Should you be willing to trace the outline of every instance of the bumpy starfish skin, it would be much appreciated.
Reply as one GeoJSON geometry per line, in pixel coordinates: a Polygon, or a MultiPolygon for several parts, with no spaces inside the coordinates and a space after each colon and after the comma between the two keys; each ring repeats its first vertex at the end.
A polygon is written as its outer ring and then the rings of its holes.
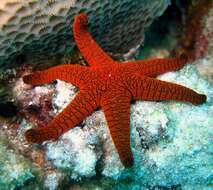
{"type": "Polygon", "coordinates": [[[178,70],[186,64],[187,58],[183,56],[179,58],[155,59],[142,61],[126,62],[122,64],[114,60],[108,56],[94,40],[86,28],[87,24],[87,17],[84,13],[75,17],[73,31],[76,43],[82,54],[88,63],[89,67],[77,65],[59,65],[46,70],[27,75],[23,79],[25,83],[35,85],[40,85],[51,82],[56,79],[60,79],[73,84],[79,87],[80,91],[69,105],[46,126],[28,130],[25,135],[28,141],[34,143],[40,143],[46,140],[55,140],[61,135],[81,122],[84,118],[88,116],[98,108],[101,108],[104,112],[112,138],[122,163],[126,166],[131,166],[133,163],[133,159],[130,146],[130,102],[132,99],[139,100],[151,100],[155,101],[162,100],[172,100],[190,102],[195,105],[200,104],[206,101],[206,96],[199,94],[192,90],[183,86],[162,81],[152,78],[162,73],[174,70],[178,70]]]}

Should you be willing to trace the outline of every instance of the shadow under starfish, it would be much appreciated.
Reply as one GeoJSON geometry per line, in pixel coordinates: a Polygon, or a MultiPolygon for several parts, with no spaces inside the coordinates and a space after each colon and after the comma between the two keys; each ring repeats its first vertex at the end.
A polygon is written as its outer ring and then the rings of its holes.
{"type": "Polygon", "coordinates": [[[56,140],[64,133],[78,124],[98,108],[102,109],[105,115],[113,141],[117,150],[122,163],[126,166],[130,166],[134,163],[130,145],[130,102],[132,99],[137,100],[151,100],[155,101],[164,100],[172,100],[190,102],[195,105],[200,104],[206,101],[206,96],[198,93],[188,88],[175,84],[158,80],[154,78],[158,75],[170,71],[177,70],[184,66],[187,62],[187,56],[182,56],[178,58],[155,59],[126,62],[122,64],[114,60],[105,53],[95,41],[87,30],[87,24],[88,20],[86,14],[83,13],[76,16],[74,21],[73,32],[76,43],[80,51],[88,63],[90,67],[77,65],[61,65],[50,68],[46,70],[37,72],[23,77],[25,83],[33,85],[40,85],[51,82],[56,79],[60,79],[73,84],[79,87],[80,91],[71,103],[46,126],[28,130],[25,134],[27,141],[34,143],[40,143],[47,140],[56,140]]]}

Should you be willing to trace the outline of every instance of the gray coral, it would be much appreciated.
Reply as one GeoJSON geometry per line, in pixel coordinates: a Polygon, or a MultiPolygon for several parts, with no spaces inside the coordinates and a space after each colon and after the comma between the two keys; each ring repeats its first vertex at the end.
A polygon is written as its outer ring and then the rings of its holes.
{"type": "Polygon", "coordinates": [[[166,0],[125,0],[121,1],[105,0],[101,1],[93,0],[51,0],[46,1],[38,0],[1,0],[0,5],[0,16],[1,20],[0,27],[0,65],[5,64],[7,65],[18,60],[24,56],[33,59],[35,64],[51,57],[58,56],[60,57],[70,52],[74,46],[71,28],[72,23],[75,15],[83,11],[89,15],[91,25],[90,30],[94,36],[103,47],[107,51],[114,53],[125,53],[127,52],[141,43],[143,39],[144,31],[151,23],[154,19],[161,15],[168,5],[170,1],[166,0]]]}

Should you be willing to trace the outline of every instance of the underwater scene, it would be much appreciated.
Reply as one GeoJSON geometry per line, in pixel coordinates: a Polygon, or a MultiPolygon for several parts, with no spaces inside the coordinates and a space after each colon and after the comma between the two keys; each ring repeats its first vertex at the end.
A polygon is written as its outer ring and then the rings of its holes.
{"type": "Polygon", "coordinates": [[[0,0],[0,190],[213,190],[213,0],[0,0]]]}

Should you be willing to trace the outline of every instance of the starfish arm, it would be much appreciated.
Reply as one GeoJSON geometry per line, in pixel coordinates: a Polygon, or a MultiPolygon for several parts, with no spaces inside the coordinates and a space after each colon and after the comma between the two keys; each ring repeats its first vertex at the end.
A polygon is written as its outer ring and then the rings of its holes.
{"type": "Polygon", "coordinates": [[[83,13],[76,16],[74,21],[73,32],[76,43],[80,51],[90,66],[99,66],[107,64],[115,63],[112,58],[107,55],[102,48],[98,45],[89,32],[88,32],[86,26],[87,28],[88,19],[86,14],[83,13]]]}
{"type": "Polygon", "coordinates": [[[126,63],[129,65],[126,67],[131,68],[133,68],[134,69],[136,74],[140,76],[144,75],[147,76],[151,77],[155,77],[160,74],[162,74],[166,72],[178,70],[182,68],[187,62],[188,58],[188,57],[184,55],[178,58],[161,58],[146,60],[142,61],[144,60],[130,62],[126,63]]]}
{"type": "Polygon", "coordinates": [[[93,97],[90,93],[86,92],[82,92],[80,91],[76,96],[72,102],[60,113],[46,126],[39,127],[32,129],[27,130],[25,134],[26,139],[28,142],[37,143],[42,143],[43,141],[50,140],[55,140],[61,135],[67,131],[71,128],[75,127],[75,125],[79,124],[84,118],[88,116],[93,112],[94,112],[97,107],[97,103],[93,98],[93,97]]]}
{"type": "Polygon", "coordinates": [[[86,82],[91,76],[92,75],[88,67],[84,67],[79,65],[60,65],[58,66],[52,67],[46,70],[42,71],[38,71],[34,73],[29,75],[25,75],[23,78],[23,80],[26,84],[30,84],[36,86],[36,85],[40,85],[48,83],[50,83],[56,79],[65,80],[63,81],[69,82],[79,87],[83,86],[86,82]]]}
{"type": "Polygon", "coordinates": [[[111,136],[119,155],[120,159],[124,166],[129,167],[133,164],[133,158],[130,145],[130,98],[123,97],[122,96],[111,99],[106,98],[101,102],[101,106],[104,112],[110,132],[111,136]]]}
{"type": "Polygon", "coordinates": [[[180,85],[158,80],[153,78],[133,76],[134,77],[129,78],[128,81],[126,80],[128,87],[131,92],[134,99],[139,100],[174,100],[179,101],[190,102],[193,104],[197,105],[205,102],[206,100],[206,96],[202,94],[198,94],[198,93],[186,87],[184,87],[180,85]]]}

